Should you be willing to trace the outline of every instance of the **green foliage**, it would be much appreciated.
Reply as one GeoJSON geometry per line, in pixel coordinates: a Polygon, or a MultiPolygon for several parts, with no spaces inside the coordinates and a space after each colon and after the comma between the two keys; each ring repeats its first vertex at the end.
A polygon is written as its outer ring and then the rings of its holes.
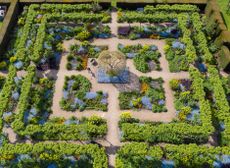
{"type": "Polygon", "coordinates": [[[96,92],[95,94],[97,94],[95,98],[89,99],[86,98],[87,91],[88,92],[90,92],[91,86],[91,84],[89,80],[85,77],[81,75],[77,75],[77,76],[66,77],[65,80],[64,86],[63,87],[63,91],[68,93],[67,97],[63,97],[60,102],[60,105],[62,109],[69,111],[76,111],[74,110],[79,109],[82,111],[86,109],[90,109],[106,111],[107,109],[107,104],[100,103],[103,98],[107,98],[103,95],[103,92],[101,91],[96,92]],[[75,103],[75,99],[77,99],[80,101],[82,101],[82,103],[78,104],[79,103],[75,103]],[[72,86],[69,86],[69,82],[73,81],[71,82],[73,82],[72,86]]]}
{"type": "Polygon", "coordinates": [[[120,109],[124,110],[131,109],[146,109],[151,110],[154,112],[163,112],[167,111],[165,107],[165,103],[161,104],[159,104],[159,101],[165,101],[165,98],[163,86],[162,87],[163,82],[162,78],[160,78],[154,79],[150,77],[145,77],[143,76],[139,78],[139,81],[141,85],[140,91],[134,91],[130,92],[126,91],[127,92],[120,92],[118,99],[119,99],[119,103],[120,109]],[[150,103],[148,107],[144,104],[142,102],[142,98],[146,96],[150,103]]]}
{"type": "Polygon", "coordinates": [[[219,5],[223,16],[225,20],[225,22],[228,28],[229,31],[230,29],[230,19],[228,9],[229,11],[228,7],[229,9],[229,4],[228,6],[229,1],[227,0],[217,0],[218,4],[219,5]]]}
{"type": "MultiPolygon", "coordinates": [[[[7,108],[11,97],[11,91],[13,90],[14,84],[14,78],[16,75],[16,69],[12,66],[10,66],[9,69],[8,77],[6,78],[5,83],[0,93],[0,116],[2,117],[3,114],[7,108]]],[[[3,122],[1,117],[0,119],[0,133],[1,131],[3,126],[3,122]]]]}
{"type": "Polygon", "coordinates": [[[154,22],[158,23],[163,22],[169,22],[173,20],[176,16],[178,14],[174,13],[171,13],[169,16],[168,14],[164,12],[160,12],[152,14],[148,14],[136,12],[130,11],[125,11],[127,12],[123,12],[118,15],[118,22],[126,22],[131,23],[138,22],[142,23],[151,22],[153,23],[154,22]]]}
{"type": "Polygon", "coordinates": [[[144,168],[151,167],[153,164],[156,168],[160,167],[159,168],[161,167],[161,160],[163,153],[163,152],[159,146],[153,146],[149,147],[144,143],[134,143],[136,142],[128,144],[127,144],[121,147],[118,151],[116,157],[116,168],[133,168],[146,167],[144,168]]]}
{"type": "Polygon", "coordinates": [[[170,87],[174,90],[180,89],[179,88],[179,80],[175,79],[172,79],[170,82],[170,87]]]}
{"type": "Polygon", "coordinates": [[[14,122],[12,124],[13,129],[15,129],[15,131],[19,131],[19,130],[23,129],[24,125],[23,119],[24,117],[24,113],[27,109],[29,105],[27,101],[30,96],[30,93],[34,76],[35,74],[35,68],[34,66],[30,66],[29,68],[28,66],[28,73],[24,80],[24,81],[22,85],[21,91],[22,93],[19,99],[18,106],[18,108],[16,118],[14,122]]]}
{"type": "Polygon", "coordinates": [[[35,42],[34,47],[33,55],[31,56],[31,60],[35,62],[38,62],[40,59],[42,55],[44,41],[46,36],[46,30],[47,20],[46,16],[43,16],[42,20],[37,33],[37,37],[35,42]]]}
{"type": "Polygon", "coordinates": [[[88,40],[89,39],[91,35],[90,32],[86,31],[88,30],[83,30],[82,32],[78,33],[76,37],[75,36],[76,39],[81,41],[88,40]]]}
{"type": "Polygon", "coordinates": [[[91,4],[74,4],[76,5],[72,4],[49,4],[45,3],[41,5],[40,8],[42,12],[50,13],[57,12],[69,13],[74,12],[92,12],[93,8],[93,5],[91,4]]]}
{"type": "Polygon", "coordinates": [[[158,168],[162,167],[161,160],[169,160],[173,161],[176,167],[213,167],[213,163],[218,160],[217,159],[219,156],[220,158],[224,155],[228,156],[230,153],[230,147],[213,147],[199,146],[194,144],[184,145],[166,145],[162,147],[158,146],[151,146],[145,143],[139,143],[133,142],[135,143],[129,143],[124,145],[118,150],[116,158],[116,168],[136,168],[143,167],[145,168],[153,166],[158,168]]]}
{"type": "Polygon", "coordinates": [[[197,6],[193,5],[185,4],[181,4],[169,5],[163,4],[165,5],[161,5],[151,6],[149,5],[145,6],[144,11],[146,13],[155,13],[157,11],[175,12],[199,12],[199,8],[197,6]]]}
{"type": "MultiPolygon", "coordinates": [[[[72,125],[65,125],[63,119],[59,120],[55,122],[49,121],[43,125],[39,125],[34,121],[28,124],[24,122],[25,113],[31,105],[35,105],[38,109],[46,108],[43,110],[48,110],[45,104],[42,107],[40,103],[48,100],[43,100],[42,96],[38,96],[36,88],[35,91],[32,86],[34,85],[33,82],[35,76],[34,67],[28,67],[28,73],[23,82],[21,90],[21,95],[19,99],[18,106],[18,110],[13,123],[12,124],[13,129],[21,136],[28,136],[33,139],[42,140],[87,140],[93,138],[101,137],[105,135],[107,128],[106,121],[100,118],[94,117],[87,119],[82,124],[76,125],[78,124],[72,125]],[[34,103],[28,103],[28,101],[32,101],[34,103]],[[34,95],[32,94],[37,93],[34,95]]],[[[43,85],[47,87],[50,85],[51,88],[53,84],[48,84],[49,80],[42,79],[39,82],[42,88],[43,85]]],[[[83,81],[83,85],[89,88],[91,85],[88,84],[83,81]]]]}
{"type": "MultiPolygon", "coordinates": [[[[66,5],[60,4],[44,4],[40,5],[36,4],[37,5],[30,5],[26,17],[26,19],[22,18],[24,23],[22,24],[23,28],[22,34],[18,43],[17,47],[17,51],[15,55],[16,59],[23,62],[25,67],[27,66],[30,60],[36,63],[38,63],[44,55],[46,55],[44,47],[44,43],[47,37],[46,30],[49,22],[54,22],[64,21],[67,22],[75,22],[81,24],[84,22],[88,23],[97,22],[109,22],[111,18],[109,14],[105,12],[100,12],[100,9],[93,12],[88,11],[93,10],[93,6],[88,4],[75,5],[65,4],[66,5]],[[35,18],[39,15],[37,14],[41,14],[41,18],[35,18]],[[38,28],[34,25],[39,22],[38,28]],[[29,48],[27,47],[30,43],[29,48]],[[29,55],[29,57],[26,56],[29,55]]],[[[77,34],[77,39],[84,40],[88,39],[92,35],[88,31],[84,31],[77,34]]],[[[59,47],[56,46],[58,51],[59,47]]]]}
{"type": "Polygon", "coordinates": [[[25,26],[24,24],[23,32],[20,38],[20,40],[17,46],[17,51],[15,57],[16,55],[17,59],[23,61],[23,62],[27,60],[26,56],[26,52],[25,48],[26,42],[28,38],[30,32],[31,26],[32,28],[33,21],[36,15],[35,9],[39,7],[39,5],[31,5],[29,8],[28,13],[26,19],[25,26]]]}
{"type": "MultiPolygon", "coordinates": [[[[205,94],[203,82],[203,78],[198,70],[194,68],[190,68],[190,74],[193,81],[192,86],[194,99],[199,101],[200,115],[201,125],[191,125],[187,123],[180,122],[162,123],[152,123],[154,122],[139,123],[138,121],[134,123],[128,121],[133,121],[134,119],[122,122],[121,121],[119,125],[122,133],[121,141],[145,141],[153,143],[160,142],[172,143],[176,144],[187,143],[195,143],[199,144],[202,143],[207,142],[209,136],[214,130],[212,123],[212,113],[211,108],[209,102],[205,98],[205,94]]],[[[191,111],[189,107],[184,107],[182,104],[181,108],[187,111],[191,111]]],[[[189,93],[183,93],[186,98],[189,93]]],[[[130,100],[130,95],[126,97],[130,100]]]]}
{"type": "Polygon", "coordinates": [[[128,45],[123,47],[125,48],[119,48],[119,45],[121,45],[120,43],[118,46],[119,50],[125,54],[126,54],[127,57],[127,54],[131,53],[136,54],[134,58],[133,57],[134,64],[137,70],[144,73],[150,72],[152,70],[158,70],[162,69],[160,68],[159,59],[161,55],[159,51],[157,50],[151,50],[150,45],[147,45],[143,46],[139,44],[135,45],[128,45]],[[151,61],[155,66],[156,67],[150,67],[149,65],[151,61]]]}
{"type": "Polygon", "coordinates": [[[213,63],[213,57],[209,50],[207,40],[205,35],[202,31],[202,27],[203,27],[201,20],[200,22],[200,17],[199,13],[193,13],[191,17],[194,30],[196,33],[194,35],[194,40],[198,46],[199,52],[203,55],[202,60],[203,58],[204,62],[209,63],[213,63]]]}
{"type": "Polygon", "coordinates": [[[7,63],[5,61],[1,61],[3,62],[0,62],[0,70],[5,70],[7,66],[7,63]]]}
{"type": "Polygon", "coordinates": [[[214,66],[209,66],[208,69],[209,75],[209,80],[212,86],[213,95],[214,101],[214,107],[215,111],[214,112],[214,116],[217,117],[217,118],[219,122],[223,122],[225,126],[225,130],[221,133],[221,141],[222,145],[229,145],[230,139],[229,132],[230,134],[230,114],[229,116],[230,109],[223,86],[222,87],[222,82],[219,76],[219,74],[217,70],[214,66]]]}
{"type": "Polygon", "coordinates": [[[0,150],[0,161],[4,166],[14,165],[16,166],[29,167],[33,166],[38,167],[44,167],[46,164],[46,168],[49,164],[54,163],[59,167],[66,167],[70,165],[70,164],[67,160],[66,156],[73,156],[76,160],[75,166],[83,167],[79,165],[83,160],[84,162],[83,156],[89,158],[86,160],[84,165],[92,163],[90,167],[97,168],[108,168],[108,162],[106,154],[104,149],[92,144],[88,145],[79,145],[67,143],[44,143],[40,142],[42,143],[37,143],[33,145],[31,144],[7,144],[2,148],[0,150]],[[14,159],[19,155],[24,155],[24,154],[28,155],[30,159],[22,159],[18,162],[14,163],[14,159]]]}

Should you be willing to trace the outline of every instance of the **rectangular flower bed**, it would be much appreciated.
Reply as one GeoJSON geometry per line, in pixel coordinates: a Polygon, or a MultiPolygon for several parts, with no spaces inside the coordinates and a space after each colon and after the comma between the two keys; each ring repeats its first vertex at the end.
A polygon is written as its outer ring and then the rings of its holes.
{"type": "Polygon", "coordinates": [[[91,84],[89,80],[85,77],[81,75],[77,75],[77,76],[66,77],[63,89],[63,95],[62,99],[60,103],[61,108],[67,111],[74,111],[78,109],[81,111],[88,109],[96,110],[107,111],[107,107],[108,103],[107,100],[108,94],[102,91],[100,91],[94,92],[90,91],[91,87],[91,84]]]}
{"type": "Polygon", "coordinates": [[[119,50],[125,54],[127,58],[132,59],[133,59],[136,69],[144,73],[149,72],[153,70],[161,70],[159,59],[161,55],[159,51],[158,50],[157,46],[153,45],[146,45],[142,46],[141,44],[133,45],[129,45],[125,46],[121,44],[119,44],[118,47],[119,50]]]}
{"type": "Polygon", "coordinates": [[[181,40],[175,40],[170,39],[166,40],[167,43],[164,48],[166,55],[166,57],[169,63],[169,68],[171,72],[188,71],[189,67],[189,59],[186,55],[186,48],[185,44],[180,41],[181,40]]]}
{"type": "Polygon", "coordinates": [[[128,38],[132,40],[144,38],[158,39],[165,38],[179,38],[180,34],[180,31],[178,27],[177,23],[169,22],[171,23],[159,24],[153,24],[136,26],[124,27],[120,27],[118,28],[118,32],[119,38],[128,38]]]}
{"type": "Polygon", "coordinates": [[[174,79],[170,81],[170,85],[174,92],[175,101],[174,102],[176,110],[178,120],[183,121],[189,122],[195,124],[201,124],[200,116],[200,112],[199,101],[195,99],[194,98],[194,92],[192,86],[192,81],[188,79],[184,79],[176,80],[178,79],[174,79]]]}
{"type": "Polygon", "coordinates": [[[139,91],[125,92],[121,92],[119,95],[119,103],[120,107],[122,110],[129,109],[133,109],[138,110],[145,109],[150,110],[154,112],[166,112],[167,110],[165,106],[165,99],[164,90],[162,84],[163,84],[163,80],[161,78],[155,79],[148,77],[141,77],[139,78],[140,86],[139,91]]]}
{"type": "Polygon", "coordinates": [[[68,64],[67,62],[66,68],[69,70],[83,70],[87,69],[88,61],[89,58],[97,58],[99,55],[103,50],[107,50],[109,48],[106,46],[98,46],[92,45],[87,42],[83,42],[79,45],[72,45],[70,48],[70,52],[67,57],[68,64]]]}

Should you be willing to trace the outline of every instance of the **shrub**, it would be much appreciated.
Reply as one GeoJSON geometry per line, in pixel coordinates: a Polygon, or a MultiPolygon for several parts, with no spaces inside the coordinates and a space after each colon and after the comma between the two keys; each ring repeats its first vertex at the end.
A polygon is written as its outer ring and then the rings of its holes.
{"type": "Polygon", "coordinates": [[[83,31],[77,34],[76,39],[81,41],[88,40],[89,39],[91,35],[90,32],[86,31],[88,30],[83,30],[83,31]]]}
{"type": "Polygon", "coordinates": [[[5,61],[1,61],[3,62],[0,62],[0,70],[5,70],[7,66],[7,63],[5,61]]]}
{"type": "Polygon", "coordinates": [[[179,80],[178,79],[174,79],[170,81],[170,87],[174,90],[180,89],[179,88],[179,80]]]}
{"type": "Polygon", "coordinates": [[[14,63],[17,59],[15,56],[11,56],[13,57],[10,57],[10,63],[14,63]]]}

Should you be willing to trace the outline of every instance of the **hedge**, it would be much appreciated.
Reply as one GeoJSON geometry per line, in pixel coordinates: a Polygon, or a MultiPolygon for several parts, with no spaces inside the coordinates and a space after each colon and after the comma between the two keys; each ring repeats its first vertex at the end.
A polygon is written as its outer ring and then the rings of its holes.
{"type": "Polygon", "coordinates": [[[26,51],[25,47],[27,39],[29,35],[31,27],[33,23],[33,21],[36,15],[35,9],[39,7],[40,6],[33,4],[35,5],[31,5],[29,8],[25,23],[21,37],[17,46],[17,51],[15,55],[17,59],[23,61],[28,60],[28,58],[26,58],[26,51]]]}
{"type": "MultiPolygon", "coordinates": [[[[117,0],[117,3],[149,3],[169,3],[176,4],[174,3],[187,4],[198,4],[203,5],[207,3],[209,1],[207,0],[117,0]]],[[[19,2],[24,3],[44,3],[42,2],[51,3],[90,3],[95,1],[93,0],[19,0],[19,2]]],[[[99,3],[111,3],[111,0],[100,0],[99,3]]]]}
{"type": "Polygon", "coordinates": [[[24,79],[21,89],[21,96],[20,94],[18,105],[16,117],[13,123],[12,122],[12,127],[16,130],[14,131],[18,131],[24,128],[24,124],[23,120],[24,118],[24,114],[27,109],[28,105],[27,101],[30,95],[30,91],[32,86],[33,79],[35,75],[35,67],[33,66],[29,66],[27,70],[27,75],[24,79]]]}
{"type": "Polygon", "coordinates": [[[221,144],[224,145],[230,145],[230,109],[224,89],[222,85],[222,82],[220,78],[218,70],[213,66],[209,66],[208,68],[209,78],[210,83],[212,87],[214,102],[214,115],[218,120],[221,124],[221,121],[224,125],[224,127],[225,127],[223,132],[221,132],[221,144]]]}
{"type": "Polygon", "coordinates": [[[176,4],[174,5],[156,5],[155,7],[153,6],[148,6],[150,5],[145,6],[144,11],[144,13],[155,13],[157,11],[175,12],[199,12],[199,8],[197,6],[193,5],[189,5],[183,4],[184,5],[176,4]]]}
{"type": "Polygon", "coordinates": [[[118,151],[116,157],[116,168],[128,168],[151,167],[152,164],[154,167],[159,168],[164,167],[162,163],[165,161],[171,161],[175,167],[213,167],[214,162],[220,163],[222,161],[221,157],[230,155],[230,147],[217,147],[197,146],[196,144],[182,145],[175,145],[153,146],[149,145],[145,143],[137,143],[129,143],[122,146],[118,151]]]}
{"type": "Polygon", "coordinates": [[[197,49],[198,48],[200,53],[203,55],[202,58],[205,63],[207,63],[212,64],[214,60],[212,59],[214,59],[212,55],[209,50],[208,46],[208,42],[207,41],[206,36],[202,31],[203,24],[202,23],[200,19],[200,17],[199,13],[193,13],[191,17],[193,27],[195,34],[194,32],[195,36],[194,34],[194,40],[196,44],[193,45],[197,45],[197,49]]]}
{"type": "Polygon", "coordinates": [[[222,46],[220,52],[219,50],[219,55],[218,53],[219,57],[218,56],[217,60],[221,69],[225,69],[228,65],[229,63],[230,65],[230,51],[226,46],[222,46]]]}
{"type": "Polygon", "coordinates": [[[54,12],[52,11],[59,12],[63,12],[67,13],[74,12],[92,12],[93,8],[93,5],[91,4],[72,4],[74,5],[70,4],[54,4],[56,5],[48,4],[41,4],[40,10],[41,9],[42,11],[49,12],[54,12]]]}
{"type": "MultiPolygon", "coordinates": [[[[33,145],[31,144],[21,144],[17,143],[19,144],[7,144],[3,146],[5,147],[0,148],[0,163],[3,163],[8,161],[12,161],[17,158],[16,157],[20,155],[24,155],[24,156],[28,154],[30,156],[34,159],[37,159],[38,162],[47,161],[51,163],[55,162],[56,161],[63,161],[64,163],[63,157],[68,156],[72,156],[76,158],[78,160],[80,156],[85,155],[90,156],[93,162],[93,168],[107,168],[108,166],[108,161],[104,148],[101,148],[96,145],[91,144],[87,145],[81,145],[66,143],[37,143],[33,145]]],[[[29,162],[30,165],[38,166],[36,164],[36,162],[31,161],[33,162],[29,162]]],[[[22,161],[22,162],[17,164],[23,164],[20,166],[22,166],[27,163],[22,161]]]]}
{"type": "Polygon", "coordinates": [[[14,85],[14,78],[16,75],[16,69],[12,66],[10,66],[9,69],[8,75],[6,79],[5,83],[1,91],[0,96],[0,132],[1,132],[3,125],[2,116],[6,109],[7,109],[9,101],[10,101],[11,95],[14,85]]]}

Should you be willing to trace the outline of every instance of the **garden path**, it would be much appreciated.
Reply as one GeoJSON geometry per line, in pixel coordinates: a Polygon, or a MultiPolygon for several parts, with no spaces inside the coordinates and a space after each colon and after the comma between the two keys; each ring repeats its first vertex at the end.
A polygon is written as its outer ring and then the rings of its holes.
{"type": "Polygon", "coordinates": [[[8,73],[4,71],[0,71],[0,76],[6,77],[8,73]]]}
{"type": "MultiPolygon", "coordinates": [[[[52,73],[56,75],[57,79],[55,86],[55,90],[52,109],[53,113],[50,117],[63,117],[68,118],[72,116],[81,117],[85,116],[88,117],[94,115],[94,114],[102,117],[106,119],[108,123],[108,132],[106,138],[103,140],[98,140],[99,143],[106,147],[107,151],[109,155],[109,163],[112,168],[115,164],[115,151],[117,147],[121,145],[119,132],[118,125],[119,117],[122,112],[119,107],[119,102],[118,98],[119,92],[117,85],[107,84],[99,84],[95,78],[91,77],[87,70],[81,71],[68,71],[65,67],[67,63],[67,57],[70,46],[75,43],[80,43],[73,39],[64,42],[63,46],[66,52],[62,56],[60,64],[60,71],[52,73]],[[98,111],[90,110],[83,112],[66,112],[60,108],[59,103],[62,97],[62,89],[64,84],[65,76],[77,75],[80,74],[84,76],[90,80],[92,84],[92,91],[97,91],[102,90],[108,93],[109,97],[108,98],[108,112],[102,112],[98,111]]],[[[132,60],[127,60],[127,66],[132,74],[138,76],[149,76],[155,78],[162,77],[165,82],[164,82],[163,86],[165,90],[166,102],[166,106],[169,112],[161,113],[153,113],[147,110],[141,110],[141,112],[129,110],[132,114],[133,117],[136,117],[142,120],[169,122],[175,117],[175,109],[173,103],[174,99],[173,94],[170,88],[169,83],[170,80],[175,78],[180,79],[185,78],[189,78],[189,74],[186,72],[172,73],[169,71],[168,64],[167,60],[166,60],[163,48],[165,45],[165,41],[163,40],[142,39],[133,41],[126,39],[118,39],[117,36],[118,29],[117,16],[117,12],[112,12],[112,21],[109,25],[113,34],[112,38],[108,39],[95,39],[92,43],[96,45],[107,45],[111,51],[116,51],[119,43],[126,45],[142,44],[153,45],[153,44],[157,46],[161,54],[160,62],[162,70],[160,71],[154,71],[147,73],[142,73],[136,70],[135,66],[133,64],[132,60]]],[[[96,67],[90,66],[91,70],[96,74],[96,67]]],[[[90,59],[89,62],[90,65],[90,59]]]]}

